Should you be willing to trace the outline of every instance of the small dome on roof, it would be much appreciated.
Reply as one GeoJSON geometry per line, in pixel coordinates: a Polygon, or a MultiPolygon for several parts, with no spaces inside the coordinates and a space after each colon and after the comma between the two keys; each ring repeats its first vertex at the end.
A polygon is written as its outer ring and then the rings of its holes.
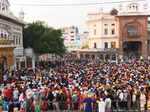
{"type": "Polygon", "coordinates": [[[117,15],[118,14],[118,10],[114,8],[110,11],[111,16],[112,15],[117,15]]]}
{"type": "Polygon", "coordinates": [[[139,7],[138,3],[133,2],[133,3],[128,4],[127,7],[128,11],[133,12],[137,12],[139,8],[139,7]]]}

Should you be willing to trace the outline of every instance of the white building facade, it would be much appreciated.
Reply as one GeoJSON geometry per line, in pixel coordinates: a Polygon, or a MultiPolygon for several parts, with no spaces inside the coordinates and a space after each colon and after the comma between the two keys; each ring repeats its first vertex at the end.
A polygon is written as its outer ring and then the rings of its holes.
{"type": "Polygon", "coordinates": [[[88,14],[88,18],[87,23],[89,31],[89,35],[88,39],[89,41],[89,49],[99,49],[112,48],[116,48],[120,47],[118,46],[117,29],[117,24],[116,20],[114,16],[110,15],[110,13],[104,13],[102,9],[97,13],[90,13],[88,14]]]}
{"type": "Polygon", "coordinates": [[[8,40],[13,40],[13,45],[15,46],[14,53],[14,68],[16,68],[18,63],[23,60],[24,56],[23,53],[24,55],[23,40],[23,28],[24,24],[23,19],[24,16],[22,12],[20,15],[20,18],[15,17],[12,12],[11,12],[9,8],[10,6],[9,1],[7,0],[0,0],[0,37],[8,40]]]}
{"type": "Polygon", "coordinates": [[[74,26],[70,26],[72,27],[66,27],[61,29],[62,33],[62,37],[64,40],[64,44],[67,49],[68,52],[70,52],[76,48],[76,43],[78,36],[78,32],[79,34],[78,29],[78,28],[74,26]]]}

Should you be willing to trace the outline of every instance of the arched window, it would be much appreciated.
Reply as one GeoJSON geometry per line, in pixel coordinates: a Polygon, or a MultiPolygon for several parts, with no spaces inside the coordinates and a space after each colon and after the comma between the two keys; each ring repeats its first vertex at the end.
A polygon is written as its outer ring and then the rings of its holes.
{"type": "Polygon", "coordinates": [[[112,33],[113,36],[115,33],[115,29],[113,28],[111,33],[112,33]]]}
{"type": "Polygon", "coordinates": [[[94,48],[97,48],[97,44],[95,42],[94,44],[94,48]]]}
{"type": "Polygon", "coordinates": [[[106,27],[104,30],[104,34],[107,35],[108,35],[108,29],[106,27]]]}
{"type": "Polygon", "coordinates": [[[0,29],[0,38],[8,39],[9,32],[5,29],[1,28],[3,29],[0,29]]]}
{"type": "Polygon", "coordinates": [[[94,35],[96,35],[96,29],[94,29],[94,35]]]}
{"type": "Polygon", "coordinates": [[[105,42],[104,44],[104,48],[108,48],[108,42],[105,42]]]}
{"type": "Polygon", "coordinates": [[[111,48],[116,48],[116,42],[111,42],[111,48]]]}
{"type": "Polygon", "coordinates": [[[20,37],[18,37],[18,43],[20,46],[20,37]]]}
{"type": "Polygon", "coordinates": [[[1,38],[4,38],[4,36],[2,32],[1,34],[1,38]]]}
{"type": "Polygon", "coordinates": [[[4,34],[4,38],[7,39],[7,34],[4,34]]]}
{"type": "Polygon", "coordinates": [[[134,23],[129,23],[127,26],[127,33],[128,37],[139,37],[140,36],[139,27],[140,27],[138,23],[136,23],[132,22],[134,23]]]}
{"type": "Polygon", "coordinates": [[[18,45],[18,37],[16,37],[16,45],[18,45]]]}
{"type": "Polygon", "coordinates": [[[16,45],[16,38],[14,34],[13,38],[14,42],[14,45],[16,45]]]}

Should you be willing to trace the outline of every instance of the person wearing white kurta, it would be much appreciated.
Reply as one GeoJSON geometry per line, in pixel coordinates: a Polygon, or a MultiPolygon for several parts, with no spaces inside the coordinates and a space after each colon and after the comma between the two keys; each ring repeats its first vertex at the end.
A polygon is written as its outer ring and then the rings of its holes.
{"type": "Polygon", "coordinates": [[[105,112],[105,103],[102,98],[101,100],[100,98],[100,101],[98,105],[99,109],[99,112],[105,112]]]}
{"type": "Polygon", "coordinates": [[[146,97],[143,91],[140,96],[140,104],[141,112],[144,112],[146,103],[146,97]]]}
{"type": "Polygon", "coordinates": [[[111,99],[110,98],[106,98],[105,101],[105,110],[106,112],[110,112],[111,110],[111,99]]]}

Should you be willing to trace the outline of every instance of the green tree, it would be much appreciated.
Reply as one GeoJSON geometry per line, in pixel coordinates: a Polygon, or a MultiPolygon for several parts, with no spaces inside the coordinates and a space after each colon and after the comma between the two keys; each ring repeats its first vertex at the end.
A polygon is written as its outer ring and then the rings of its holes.
{"type": "Polygon", "coordinates": [[[64,45],[63,40],[61,37],[62,35],[61,30],[57,30],[53,28],[50,28],[45,25],[44,26],[44,22],[38,21],[31,24],[28,24],[27,27],[24,28],[24,46],[25,48],[29,47],[33,48],[34,52],[38,54],[50,53],[54,53],[55,54],[60,55],[64,54],[66,50],[64,45]]]}

